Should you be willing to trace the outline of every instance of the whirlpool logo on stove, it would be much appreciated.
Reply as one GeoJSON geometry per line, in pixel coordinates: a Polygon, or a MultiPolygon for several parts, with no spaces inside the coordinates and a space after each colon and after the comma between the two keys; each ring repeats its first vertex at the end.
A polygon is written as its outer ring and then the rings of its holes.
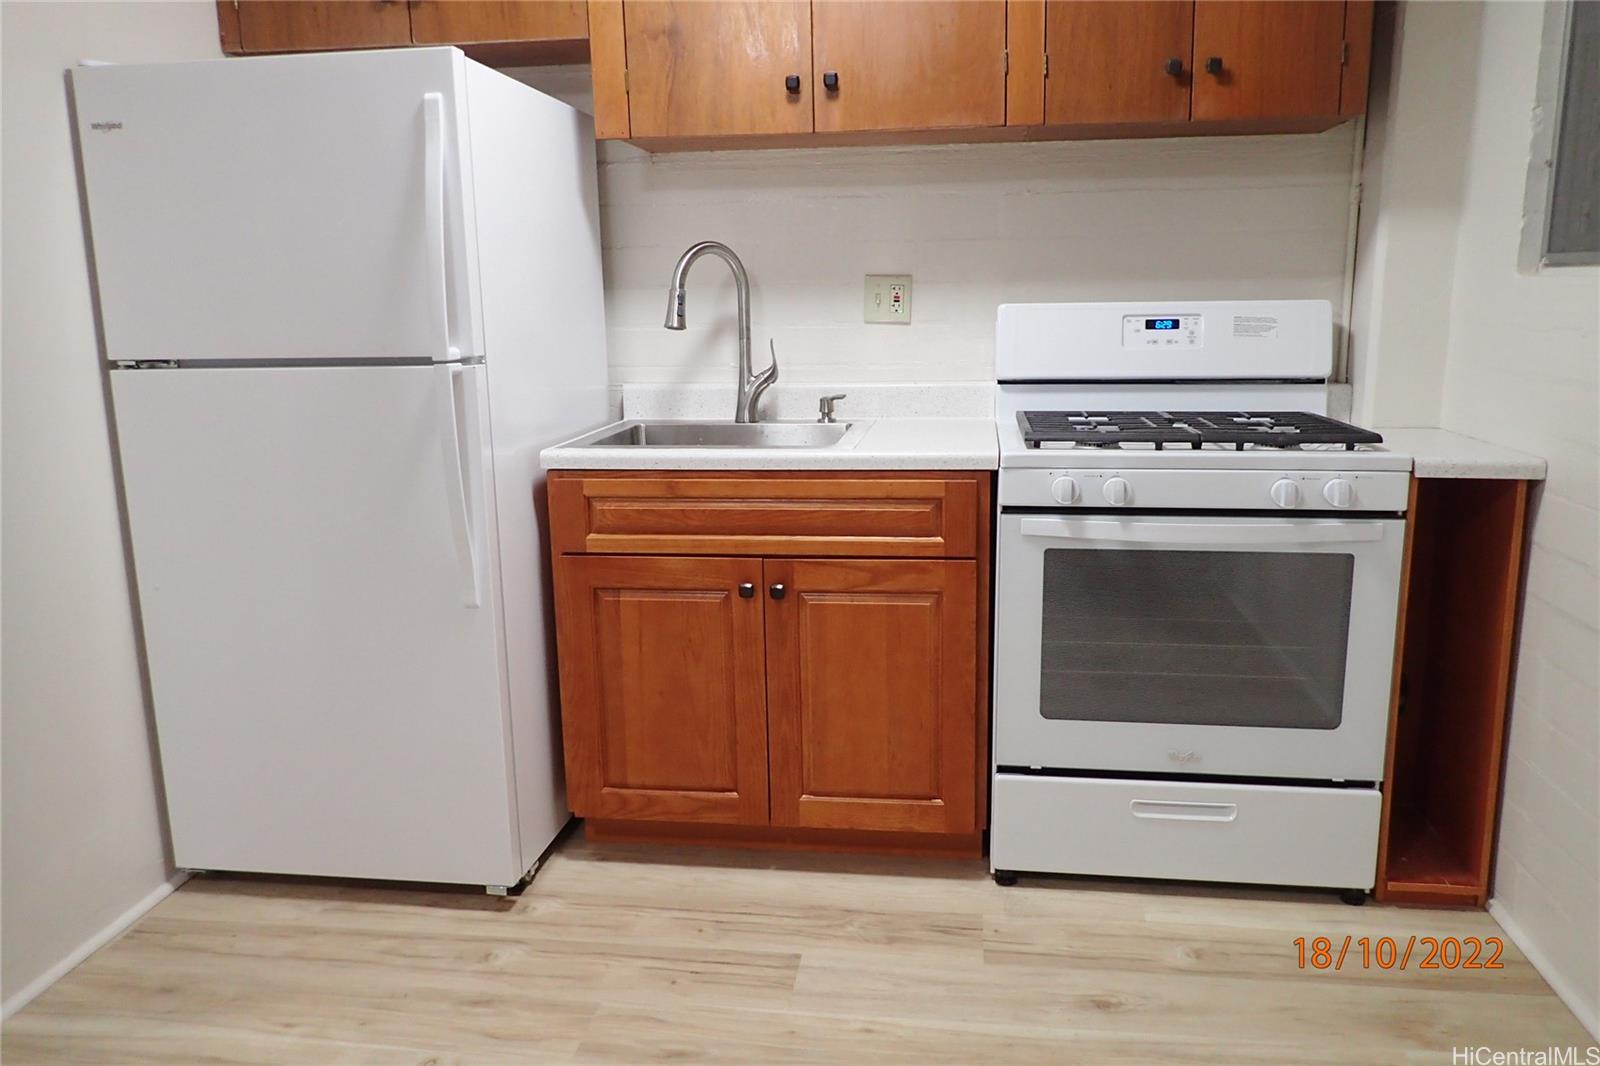
{"type": "Polygon", "coordinates": [[[1167,752],[1168,759],[1181,764],[1187,764],[1196,762],[1200,760],[1200,754],[1193,750],[1184,750],[1172,749],[1167,752]]]}

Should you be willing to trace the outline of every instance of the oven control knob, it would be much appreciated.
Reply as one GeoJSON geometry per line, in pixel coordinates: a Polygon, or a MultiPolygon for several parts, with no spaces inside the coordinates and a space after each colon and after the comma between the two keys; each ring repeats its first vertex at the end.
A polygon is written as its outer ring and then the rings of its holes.
{"type": "Polygon", "coordinates": [[[1273,484],[1270,491],[1271,499],[1281,508],[1293,508],[1298,504],[1300,496],[1299,487],[1295,482],[1287,479],[1280,479],[1273,484]]]}
{"type": "Polygon", "coordinates": [[[1346,508],[1351,506],[1353,502],[1353,486],[1348,480],[1341,478],[1335,478],[1326,483],[1323,488],[1323,495],[1329,504],[1337,508],[1346,508]]]}
{"type": "Polygon", "coordinates": [[[1122,506],[1128,504],[1131,499],[1131,489],[1129,483],[1122,477],[1112,477],[1105,481],[1102,489],[1105,501],[1109,504],[1115,506],[1122,506]]]}
{"type": "Polygon", "coordinates": [[[1079,490],[1075,479],[1069,476],[1063,476],[1054,480],[1051,486],[1051,492],[1054,499],[1060,504],[1067,505],[1077,502],[1079,495],[1079,490]]]}

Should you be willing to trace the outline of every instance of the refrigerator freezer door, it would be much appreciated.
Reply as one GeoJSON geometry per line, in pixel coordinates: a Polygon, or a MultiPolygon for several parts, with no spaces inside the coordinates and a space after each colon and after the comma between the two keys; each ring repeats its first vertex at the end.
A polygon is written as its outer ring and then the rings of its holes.
{"type": "Polygon", "coordinates": [[[484,353],[476,297],[476,260],[462,56],[449,48],[78,68],[71,73],[108,359],[145,360],[446,360],[484,353]]]}
{"type": "Polygon", "coordinates": [[[524,872],[517,830],[496,603],[489,499],[478,433],[483,367],[379,367],[152,369],[113,371],[113,395],[175,858],[182,867],[484,884],[511,884],[524,872]]]}

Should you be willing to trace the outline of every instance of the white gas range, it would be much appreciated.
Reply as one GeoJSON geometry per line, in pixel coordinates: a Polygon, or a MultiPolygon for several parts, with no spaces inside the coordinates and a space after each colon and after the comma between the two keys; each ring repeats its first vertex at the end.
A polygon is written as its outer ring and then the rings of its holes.
{"type": "Polygon", "coordinates": [[[1328,886],[1357,901],[1373,881],[1411,458],[1382,448],[1378,435],[1327,417],[1333,333],[1326,301],[1181,302],[1007,305],[998,312],[996,408],[1001,445],[995,624],[992,868],[1002,884],[1024,871],[1328,886]]]}

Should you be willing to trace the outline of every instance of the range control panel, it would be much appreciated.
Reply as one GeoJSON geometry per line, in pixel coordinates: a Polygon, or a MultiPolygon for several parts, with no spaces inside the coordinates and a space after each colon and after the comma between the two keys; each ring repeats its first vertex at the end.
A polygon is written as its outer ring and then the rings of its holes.
{"type": "Polygon", "coordinates": [[[1152,348],[1163,349],[1200,347],[1203,341],[1203,315],[1190,313],[1166,315],[1156,314],[1132,314],[1123,316],[1123,347],[1128,348],[1152,348]]]}

